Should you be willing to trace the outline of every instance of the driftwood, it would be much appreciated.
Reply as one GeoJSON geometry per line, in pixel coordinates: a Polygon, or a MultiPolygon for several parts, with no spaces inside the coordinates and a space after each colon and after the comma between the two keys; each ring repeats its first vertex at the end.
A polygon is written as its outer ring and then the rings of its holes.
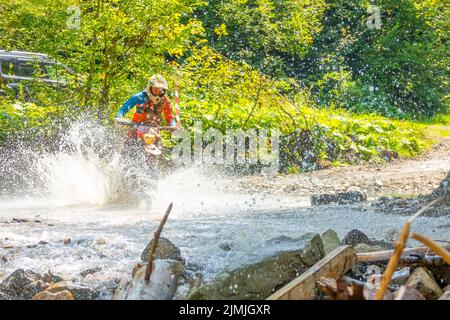
{"type": "Polygon", "coordinates": [[[386,292],[392,276],[397,266],[404,248],[409,237],[411,225],[416,218],[431,207],[438,204],[442,203],[445,197],[441,197],[432,201],[425,206],[412,216],[404,225],[400,233],[399,238],[395,246],[394,252],[390,258],[386,269],[381,280],[381,285],[379,289],[376,294],[375,299],[378,300],[382,300],[386,292]]]}
{"type": "Polygon", "coordinates": [[[295,279],[268,297],[267,300],[311,300],[315,298],[317,293],[316,281],[324,277],[338,279],[354,266],[356,262],[356,255],[354,249],[350,246],[342,246],[335,249],[305,272],[295,279]]]}

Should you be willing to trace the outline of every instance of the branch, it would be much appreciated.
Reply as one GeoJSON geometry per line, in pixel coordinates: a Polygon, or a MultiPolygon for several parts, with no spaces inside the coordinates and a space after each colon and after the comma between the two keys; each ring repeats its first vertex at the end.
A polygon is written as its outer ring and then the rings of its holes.
{"type": "Polygon", "coordinates": [[[414,233],[410,236],[414,239],[423,243],[427,246],[434,252],[438,255],[442,257],[447,264],[450,265],[450,253],[441,246],[436,242],[424,236],[414,233]]]}
{"type": "Polygon", "coordinates": [[[154,254],[155,254],[159,239],[161,233],[165,223],[171,211],[173,204],[174,203],[170,203],[169,207],[168,207],[164,216],[156,232],[155,232],[153,240],[152,245],[149,252],[148,261],[145,272],[145,277],[143,278],[147,281],[149,281],[151,273],[152,273],[153,267],[154,254]]]}

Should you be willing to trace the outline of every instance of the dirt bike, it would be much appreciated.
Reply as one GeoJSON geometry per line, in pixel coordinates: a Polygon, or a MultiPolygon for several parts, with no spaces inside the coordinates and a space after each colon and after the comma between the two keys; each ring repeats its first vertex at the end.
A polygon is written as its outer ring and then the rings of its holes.
{"type": "Polygon", "coordinates": [[[160,133],[163,131],[173,131],[177,129],[170,126],[159,126],[152,122],[137,123],[127,119],[123,119],[119,118],[114,121],[119,125],[129,127],[128,136],[121,154],[125,158],[123,159],[131,164],[128,165],[133,166],[130,176],[133,182],[134,189],[147,191],[155,187],[161,171],[166,164],[166,160],[164,156],[164,150],[160,133]],[[137,169],[137,173],[132,171],[137,169]]]}
{"type": "Polygon", "coordinates": [[[162,154],[162,145],[161,140],[160,131],[173,131],[177,129],[175,127],[167,126],[158,126],[154,123],[150,122],[137,123],[127,119],[119,118],[115,120],[118,124],[130,127],[135,131],[136,137],[138,141],[140,141],[143,148],[148,156],[148,161],[153,161],[162,154]]]}

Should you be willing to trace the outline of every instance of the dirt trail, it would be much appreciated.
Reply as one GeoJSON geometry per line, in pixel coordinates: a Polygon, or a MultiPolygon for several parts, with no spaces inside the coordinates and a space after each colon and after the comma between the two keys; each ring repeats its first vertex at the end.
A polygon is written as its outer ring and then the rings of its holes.
{"type": "Polygon", "coordinates": [[[404,160],[400,159],[393,160],[392,162],[379,165],[370,164],[340,167],[295,175],[286,175],[269,178],[260,176],[243,177],[235,179],[238,188],[244,188],[251,191],[277,193],[288,193],[306,196],[315,193],[343,192],[355,189],[365,190],[369,197],[392,196],[412,197],[422,194],[427,194],[437,187],[450,170],[450,137],[445,137],[429,151],[413,159],[404,160]]]}

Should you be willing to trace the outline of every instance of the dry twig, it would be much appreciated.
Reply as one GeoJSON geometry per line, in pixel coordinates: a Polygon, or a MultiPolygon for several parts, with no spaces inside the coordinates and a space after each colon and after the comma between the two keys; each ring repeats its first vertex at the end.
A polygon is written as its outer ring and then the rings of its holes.
{"type": "Polygon", "coordinates": [[[438,255],[442,257],[447,264],[450,265],[450,253],[436,242],[424,236],[414,233],[412,233],[411,237],[418,241],[419,241],[426,245],[434,252],[438,255]]]}
{"type": "Polygon", "coordinates": [[[145,281],[149,281],[153,268],[153,264],[154,256],[158,244],[159,238],[165,223],[172,208],[173,204],[174,203],[170,203],[169,207],[168,207],[164,216],[156,232],[155,232],[153,240],[152,245],[149,252],[148,261],[145,272],[145,281]]]}

